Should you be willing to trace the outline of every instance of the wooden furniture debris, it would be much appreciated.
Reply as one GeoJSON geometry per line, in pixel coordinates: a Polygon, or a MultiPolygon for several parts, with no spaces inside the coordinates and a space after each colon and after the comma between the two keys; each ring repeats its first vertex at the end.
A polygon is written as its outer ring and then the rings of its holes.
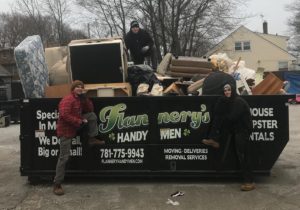
{"type": "MultiPolygon", "coordinates": [[[[85,84],[85,89],[87,92],[88,97],[109,97],[132,96],[131,84],[127,83],[105,83],[103,84],[85,84]]],[[[60,85],[50,86],[46,87],[45,94],[46,98],[61,98],[70,93],[71,84],[62,84],[64,85],[60,85]]]]}
{"type": "Polygon", "coordinates": [[[196,75],[200,75],[204,78],[205,77],[210,73],[212,72],[212,64],[206,59],[199,58],[195,57],[181,57],[183,56],[176,58],[172,58],[167,74],[174,77],[179,77],[188,78],[190,79],[196,75]]]}
{"type": "Polygon", "coordinates": [[[169,95],[174,94],[181,96],[185,95],[181,89],[177,86],[175,82],[173,83],[162,92],[166,95],[171,94],[169,95]]]}
{"type": "Polygon", "coordinates": [[[196,67],[212,69],[212,64],[206,59],[195,57],[193,57],[179,56],[178,59],[172,59],[172,60],[171,64],[175,66],[181,66],[196,67]]]}
{"type": "Polygon", "coordinates": [[[128,83],[106,83],[102,84],[85,84],[85,90],[87,90],[87,95],[90,97],[118,97],[122,96],[126,97],[128,96],[132,96],[132,92],[131,85],[128,83]]]}
{"type": "Polygon", "coordinates": [[[188,93],[193,93],[202,87],[203,83],[205,78],[202,79],[197,81],[190,85],[187,90],[188,93]]]}
{"type": "Polygon", "coordinates": [[[45,97],[48,98],[61,98],[69,94],[70,93],[71,85],[72,84],[60,84],[62,85],[47,86],[45,89],[45,97]]]}
{"type": "Polygon", "coordinates": [[[127,59],[123,41],[121,38],[117,37],[118,38],[100,39],[74,40],[68,45],[69,58],[69,65],[70,81],[78,80],[82,80],[85,84],[120,83],[125,82],[127,77],[127,59]]]}
{"type": "Polygon", "coordinates": [[[169,65],[172,59],[172,55],[171,53],[167,53],[164,57],[162,61],[160,63],[157,68],[157,73],[159,73],[159,74],[164,76],[165,75],[169,65]]]}
{"type": "Polygon", "coordinates": [[[252,94],[255,95],[274,95],[279,93],[280,89],[282,89],[283,85],[283,81],[278,78],[277,76],[272,73],[269,73],[263,81],[262,81],[252,89],[252,94]]]}

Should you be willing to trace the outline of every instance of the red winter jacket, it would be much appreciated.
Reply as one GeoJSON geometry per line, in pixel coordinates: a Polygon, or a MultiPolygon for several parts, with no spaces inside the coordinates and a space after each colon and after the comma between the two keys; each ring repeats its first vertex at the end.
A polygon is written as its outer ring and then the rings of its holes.
{"type": "Polygon", "coordinates": [[[81,99],[76,95],[72,92],[72,93],[66,96],[60,101],[59,106],[59,117],[57,125],[57,136],[71,138],[76,136],[77,129],[79,128],[83,120],[82,113],[92,112],[94,109],[92,102],[87,98],[83,99],[81,99]]]}

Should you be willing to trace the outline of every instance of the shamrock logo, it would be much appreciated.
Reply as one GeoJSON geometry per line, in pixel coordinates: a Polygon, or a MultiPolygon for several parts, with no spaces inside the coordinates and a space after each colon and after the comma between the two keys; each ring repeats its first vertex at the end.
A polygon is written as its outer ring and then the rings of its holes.
{"type": "Polygon", "coordinates": [[[110,138],[113,142],[116,138],[114,133],[110,133],[112,134],[109,134],[109,140],[110,138]]]}
{"type": "Polygon", "coordinates": [[[184,129],[183,134],[185,136],[189,136],[191,132],[190,131],[189,129],[184,129]]]}

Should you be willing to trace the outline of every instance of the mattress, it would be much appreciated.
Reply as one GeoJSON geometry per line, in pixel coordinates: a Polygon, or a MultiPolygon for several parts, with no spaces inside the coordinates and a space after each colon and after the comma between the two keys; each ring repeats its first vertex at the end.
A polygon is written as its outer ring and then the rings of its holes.
{"type": "Polygon", "coordinates": [[[26,98],[39,98],[44,97],[44,91],[46,86],[48,85],[49,79],[47,66],[45,61],[44,50],[41,38],[37,35],[29,36],[22,41],[15,49],[14,53],[17,66],[24,93],[26,98]]]}

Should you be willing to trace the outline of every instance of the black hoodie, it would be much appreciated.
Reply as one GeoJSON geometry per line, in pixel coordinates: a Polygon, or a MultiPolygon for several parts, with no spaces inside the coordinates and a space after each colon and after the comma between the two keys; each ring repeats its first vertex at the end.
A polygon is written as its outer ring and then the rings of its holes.
{"type": "Polygon", "coordinates": [[[224,119],[224,124],[222,125],[229,129],[234,131],[237,132],[244,130],[250,133],[252,129],[252,124],[251,117],[250,108],[247,102],[241,97],[236,93],[236,88],[237,87],[229,85],[231,86],[231,97],[226,97],[223,92],[223,95],[219,99],[216,104],[215,110],[215,114],[219,116],[224,119]]]}
{"type": "Polygon", "coordinates": [[[134,34],[131,30],[126,34],[125,39],[125,43],[128,50],[130,50],[130,53],[132,57],[134,64],[143,64],[144,60],[144,57],[149,56],[151,53],[153,45],[153,41],[149,33],[146,31],[140,28],[138,33],[134,34]],[[150,48],[146,54],[141,53],[141,49],[145,46],[149,46],[149,48],[150,48]]]}

